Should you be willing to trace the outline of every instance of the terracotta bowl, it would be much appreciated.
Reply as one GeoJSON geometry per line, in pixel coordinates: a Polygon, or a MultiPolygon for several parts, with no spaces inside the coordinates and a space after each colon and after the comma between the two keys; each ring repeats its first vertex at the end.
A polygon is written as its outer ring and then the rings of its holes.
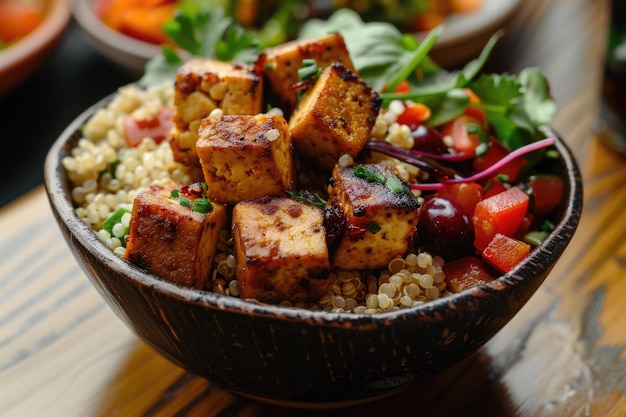
{"type": "Polygon", "coordinates": [[[555,230],[542,245],[515,269],[490,283],[413,308],[375,315],[335,314],[253,303],[232,297],[178,286],[145,272],[114,255],[76,215],[70,197],[70,186],[61,162],[80,137],[79,128],[97,109],[106,105],[111,96],[80,115],[63,133],[50,150],[45,165],[45,183],[51,207],[69,247],[87,276],[119,317],[144,341],[176,364],[233,392],[263,401],[283,405],[323,407],[352,405],[395,392],[449,367],[470,355],[492,338],[525,304],[544,280],[567,246],[578,225],[582,203],[582,184],[578,166],[564,142],[557,138],[556,146],[561,156],[554,164],[565,180],[566,189],[555,230]]]}
{"type": "Polygon", "coordinates": [[[162,53],[160,46],[139,40],[116,31],[105,25],[95,13],[95,0],[73,0],[72,13],[80,28],[94,48],[114,65],[127,74],[138,78],[144,73],[145,65],[149,60],[162,53]]]}
{"type": "Polygon", "coordinates": [[[1,95],[16,87],[28,78],[42,63],[50,54],[58,43],[68,24],[71,16],[70,7],[70,0],[44,0],[44,19],[34,30],[11,46],[0,51],[0,95],[1,95]]]}

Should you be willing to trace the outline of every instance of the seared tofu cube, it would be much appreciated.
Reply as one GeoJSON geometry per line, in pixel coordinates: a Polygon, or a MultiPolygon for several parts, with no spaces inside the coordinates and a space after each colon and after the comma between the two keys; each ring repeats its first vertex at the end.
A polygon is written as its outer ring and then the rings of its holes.
{"type": "Polygon", "coordinates": [[[129,233],[127,242],[125,259],[134,264],[154,274],[179,285],[202,289],[210,278],[213,259],[216,251],[219,233],[226,225],[227,216],[225,207],[213,202],[211,210],[205,213],[194,211],[182,204],[180,200],[171,197],[171,189],[155,186],[138,194],[134,199],[129,233]]]}
{"type": "Polygon", "coordinates": [[[175,108],[173,119],[174,125],[171,144],[175,160],[193,166],[198,164],[195,148],[201,119],[208,116],[214,109],[221,109],[224,114],[257,114],[263,110],[263,85],[262,78],[248,68],[237,64],[203,59],[192,59],[184,64],[177,73],[173,103],[175,108]]]}
{"type": "Polygon", "coordinates": [[[330,172],[341,156],[345,154],[356,157],[367,142],[379,111],[381,102],[379,95],[354,73],[340,64],[333,64],[325,69],[313,87],[304,94],[289,123],[296,155],[330,172]]]}
{"type": "Polygon", "coordinates": [[[234,206],[232,218],[232,231],[237,262],[236,273],[241,299],[255,299],[262,302],[275,303],[287,300],[293,303],[318,301],[328,291],[331,281],[329,275],[330,267],[323,223],[324,215],[323,210],[287,197],[257,199],[253,201],[243,201],[234,206]]]}
{"type": "Polygon", "coordinates": [[[281,114],[258,114],[253,116],[246,115],[224,116],[220,118],[205,118],[201,123],[197,148],[205,180],[209,188],[208,193],[211,200],[226,204],[236,203],[243,200],[253,199],[265,196],[279,196],[284,194],[285,190],[293,188],[295,179],[295,168],[291,138],[287,122],[281,114]]]}
{"type": "Polygon", "coordinates": [[[406,183],[402,181],[392,168],[381,164],[365,164],[346,168],[337,165],[333,173],[332,186],[329,197],[329,204],[342,214],[345,221],[343,236],[335,243],[336,247],[331,254],[331,263],[333,267],[349,270],[373,269],[387,266],[388,262],[395,257],[404,255],[413,239],[417,223],[419,203],[406,183]]]}
{"type": "Polygon", "coordinates": [[[297,103],[298,99],[297,92],[291,87],[299,82],[298,70],[302,67],[302,60],[307,59],[314,59],[320,68],[324,68],[334,63],[341,63],[346,68],[356,72],[343,37],[339,33],[335,33],[315,38],[291,41],[265,50],[259,57],[255,65],[258,72],[264,75],[267,87],[271,96],[269,101],[274,101],[284,111],[286,115],[290,115],[297,103]]]}

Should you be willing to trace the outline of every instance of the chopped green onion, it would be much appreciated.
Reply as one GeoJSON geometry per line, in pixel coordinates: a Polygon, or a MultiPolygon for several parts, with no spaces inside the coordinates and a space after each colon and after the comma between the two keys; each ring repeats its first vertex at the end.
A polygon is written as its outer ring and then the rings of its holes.
{"type": "Polygon", "coordinates": [[[179,200],[180,205],[186,207],[191,207],[191,202],[188,198],[182,197],[180,197],[179,200]]]}
{"type": "Polygon", "coordinates": [[[374,172],[366,168],[362,165],[359,165],[354,168],[354,175],[359,178],[364,179],[370,182],[376,182],[380,183],[384,185],[386,182],[386,178],[382,175],[374,172]]]}
{"type": "Polygon", "coordinates": [[[545,231],[534,231],[526,234],[523,239],[526,243],[529,243],[538,246],[542,244],[545,240],[547,237],[549,233],[545,231]]]}
{"type": "Polygon", "coordinates": [[[382,229],[380,225],[376,222],[372,221],[367,225],[367,229],[370,233],[375,234],[381,230],[382,229]]]}
{"type": "Polygon", "coordinates": [[[121,218],[125,213],[129,213],[129,211],[123,208],[119,208],[113,213],[104,221],[102,225],[102,229],[106,230],[109,234],[113,235],[113,228],[116,224],[121,222],[121,218]]]}
{"type": "Polygon", "coordinates": [[[403,184],[398,178],[393,175],[390,175],[386,180],[385,185],[393,192],[397,194],[401,193],[405,191],[405,188],[403,184]]]}
{"type": "Polygon", "coordinates": [[[304,190],[298,192],[290,190],[285,191],[288,195],[296,200],[323,210],[326,208],[327,202],[321,197],[316,193],[312,193],[308,191],[304,190]]]}
{"type": "Polygon", "coordinates": [[[318,67],[316,61],[313,59],[304,59],[302,62],[302,67],[298,69],[299,80],[302,81],[317,77],[322,73],[322,68],[318,67]]]}
{"type": "Polygon", "coordinates": [[[210,200],[202,197],[203,198],[197,198],[193,203],[192,207],[192,211],[202,213],[206,213],[210,211],[212,211],[213,206],[210,200]]]}
{"type": "Polygon", "coordinates": [[[172,198],[176,198],[176,200],[179,196],[179,190],[177,189],[173,189],[170,194],[170,195],[172,198]]]}

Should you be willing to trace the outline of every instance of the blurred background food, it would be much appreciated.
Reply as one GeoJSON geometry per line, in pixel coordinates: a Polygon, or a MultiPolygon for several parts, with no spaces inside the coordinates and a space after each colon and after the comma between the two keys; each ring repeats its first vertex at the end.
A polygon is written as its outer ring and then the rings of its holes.
{"type": "Polygon", "coordinates": [[[65,30],[70,18],[69,0],[0,0],[0,96],[14,88],[31,75],[50,54],[65,30]]]}
{"type": "MultiPolygon", "coordinates": [[[[305,21],[312,18],[327,18],[336,10],[342,8],[351,8],[360,14],[364,21],[384,20],[393,23],[404,32],[411,33],[429,30],[442,23],[448,14],[476,12],[482,7],[483,0],[418,0],[414,1],[386,0],[369,1],[361,0],[238,0],[234,1],[216,0],[206,0],[202,3],[222,8],[245,28],[257,31],[262,43],[267,45],[281,43],[296,36],[300,25],[305,21]]],[[[97,0],[95,4],[95,12],[107,26],[126,35],[154,44],[167,43],[167,38],[161,29],[165,22],[172,19],[178,5],[178,0],[97,0]]]]}

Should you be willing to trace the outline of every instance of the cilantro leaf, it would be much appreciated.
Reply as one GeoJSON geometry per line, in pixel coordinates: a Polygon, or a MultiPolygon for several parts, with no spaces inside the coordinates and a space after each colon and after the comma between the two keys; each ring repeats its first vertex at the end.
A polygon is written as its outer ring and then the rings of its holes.
{"type": "Polygon", "coordinates": [[[223,7],[211,6],[211,1],[205,0],[187,0],[181,2],[174,18],[164,24],[163,29],[170,40],[178,46],[177,50],[170,47],[164,47],[161,55],[155,57],[147,63],[143,77],[138,82],[145,87],[171,82],[175,79],[176,72],[185,59],[192,57],[215,59],[226,61],[237,60],[247,63],[253,62],[258,55],[258,45],[254,37],[249,34],[228,15],[223,7]],[[184,59],[179,55],[183,53],[184,59]]]}
{"type": "Polygon", "coordinates": [[[524,108],[534,126],[545,126],[551,123],[553,116],[556,111],[556,105],[550,95],[549,86],[548,82],[542,72],[537,68],[527,68],[519,73],[519,80],[523,87],[524,95],[524,108]]]}

